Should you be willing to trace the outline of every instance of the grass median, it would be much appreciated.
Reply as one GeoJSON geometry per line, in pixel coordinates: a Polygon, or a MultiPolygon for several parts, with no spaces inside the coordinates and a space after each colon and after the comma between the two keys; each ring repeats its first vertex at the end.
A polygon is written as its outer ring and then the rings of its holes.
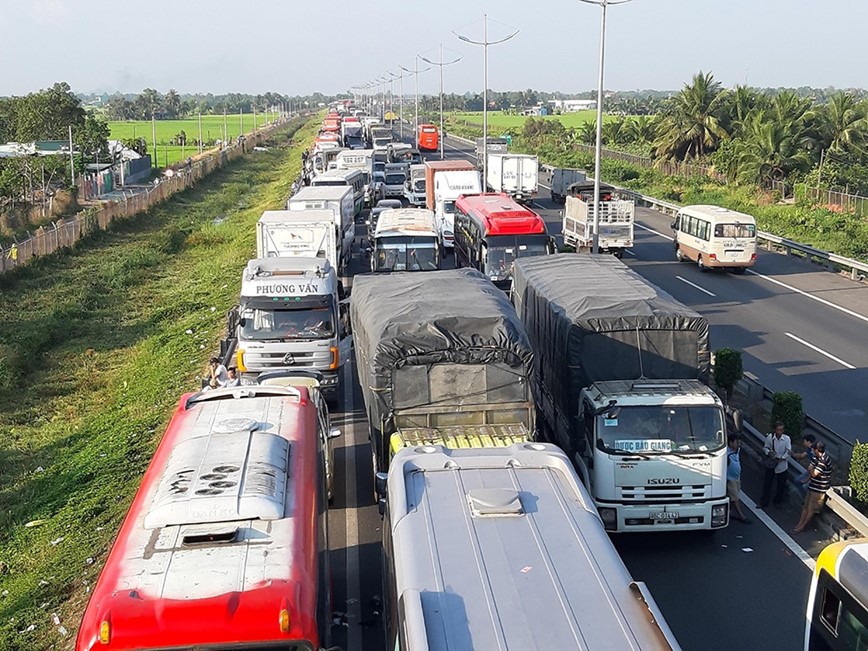
{"type": "Polygon", "coordinates": [[[180,395],[195,388],[224,331],[225,312],[237,299],[241,270],[255,250],[255,223],[263,210],[281,208],[300,169],[300,151],[311,142],[319,122],[314,118],[296,131],[297,123],[274,135],[269,151],[255,152],[235,162],[149,212],[119,223],[68,252],[36,261],[16,275],[0,278],[0,444],[0,650],[71,649],[80,616],[112,541],[180,395]]]}

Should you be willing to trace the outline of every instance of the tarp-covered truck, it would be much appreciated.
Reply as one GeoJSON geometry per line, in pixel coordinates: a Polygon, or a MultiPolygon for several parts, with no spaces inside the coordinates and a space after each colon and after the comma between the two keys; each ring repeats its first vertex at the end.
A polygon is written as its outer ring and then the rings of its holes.
{"type": "Polygon", "coordinates": [[[529,336],[534,354],[535,374],[534,391],[541,419],[540,434],[565,449],[589,488],[607,529],[620,532],[672,529],[718,529],[728,524],[728,500],[726,494],[725,420],[722,402],[706,384],[710,370],[709,327],[705,318],[652,285],[614,257],[583,254],[563,254],[538,258],[519,258],[515,264],[512,299],[529,336]]]}
{"type": "Polygon", "coordinates": [[[533,437],[535,411],[530,390],[532,355],[525,331],[504,293],[493,286],[485,276],[472,268],[424,273],[398,273],[355,276],[350,307],[359,378],[369,424],[374,472],[387,470],[391,450],[427,440],[455,447],[488,447],[533,437]]]}

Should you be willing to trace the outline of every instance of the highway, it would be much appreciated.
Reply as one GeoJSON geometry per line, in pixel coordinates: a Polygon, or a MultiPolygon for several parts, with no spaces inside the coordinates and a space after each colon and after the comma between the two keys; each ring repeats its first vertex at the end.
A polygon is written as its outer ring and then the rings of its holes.
{"type": "MultiPolygon", "coordinates": [[[[744,350],[745,367],[772,389],[800,391],[810,414],[846,435],[858,436],[865,418],[860,385],[864,379],[868,350],[860,346],[868,312],[868,288],[788,257],[762,252],[753,274],[701,273],[694,265],[675,263],[669,235],[669,217],[642,208],[638,213],[636,247],[623,259],[641,274],[707,316],[711,322],[713,349],[727,346],[744,350]]],[[[813,560],[761,511],[756,511],[753,525],[735,524],[713,535],[673,534],[618,536],[614,541],[634,577],[647,583],[683,648],[710,651],[739,648],[801,649],[804,627],[804,611],[813,560]]],[[[344,370],[344,393],[332,420],[344,431],[336,451],[338,478],[330,519],[335,618],[333,643],[348,649],[382,650],[382,621],[379,615],[381,522],[372,495],[373,486],[366,420],[355,368],[349,363],[344,370]]],[[[553,233],[560,233],[559,207],[548,200],[547,190],[541,187],[541,199],[533,206],[543,215],[553,233]]],[[[466,144],[448,138],[447,157],[472,157],[466,144]]],[[[755,496],[758,488],[748,482],[747,492],[755,496]]],[[[355,272],[364,270],[360,260],[355,260],[355,272]]],[[[778,522],[791,516],[776,513],[778,522]]]]}

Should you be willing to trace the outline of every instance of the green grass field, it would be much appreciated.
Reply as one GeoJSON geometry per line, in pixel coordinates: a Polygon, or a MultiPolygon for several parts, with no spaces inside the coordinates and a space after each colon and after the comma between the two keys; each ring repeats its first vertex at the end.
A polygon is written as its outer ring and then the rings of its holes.
{"type": "MultiPolygon", "coordinates": [[[[164,167],[185,159],[189,156],[195,156],[198,151],[195,141],[199,136],[198,118],[194,117],[180,120],[155,120],[158,166],[164,167]],[[183,130],[188,138],[186,147],[167,144],[183,130]]],[[[152,125],[150,121],[110,121],[109,125],[112,139],[123,139],[139,137],[145,138],[149,153],[153,154],[152,135],[152,125]]],[[[202,115],[202,137],[206,149],[214,146],[215,140],[223,140],[224,119],[223,115],[202,115]]],[[[248,133],[254,130],[254,117],[251,113],[243,115],[243,129],[241,115],[226,115],[225,123],[228,141],[232,141],[241,133],[248,133]]],[[[256,127],[263,127],[265,120],[265,115],[259,113],[256,117],[256,127]]]]}
{"type": "Polygon", "coordinates": [[[245,261],[255,253],[255,224],[263,211],[282,207],[301,166],[300,152],[311,143],[320,121],[314,117],[288,140],[291,127],[283,128],[268,141],[269,149],[232,162],[190,189],[143,213],[99,232],[70,251],[41,258],[18,272],[0,276],[0,404],[0,571],[0,648],[4,651],[71,651],[81,614],[113,540],[172,411],[183,393],[194,390],[225,329],[225,311],[237,300],[238,284],[245,261]]]}
{"type": "MultiPolygon", "coordinates": [[[[594,122],[596,115],[596,110],[585,110],[572,113],[534,118],[546,120],[560,120],[566,128],[578,127],[585,123],[594,122]]],[[[520,115],[510,115],[500,112],[489,111],[488,120],[491,127],[507,128],[523,126],[528,117],[520,115]]],[[[459,122],[463,120],[469,123],[481,125],[483,120],[482,112],[462,113],[449,113],[449,116],[459,122]]],[[[604,122],[612,119],[616,116],[604,115],[604,122]]]]}

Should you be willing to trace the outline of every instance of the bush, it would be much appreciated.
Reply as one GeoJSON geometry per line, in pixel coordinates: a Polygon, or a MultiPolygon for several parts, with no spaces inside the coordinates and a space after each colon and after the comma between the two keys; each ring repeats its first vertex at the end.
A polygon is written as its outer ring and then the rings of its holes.
{"type": "Polygon", "coordinates": [[[785,433],[789,435],[792,439],[800,439],[802,434],[804,423],[804,415],[801,396],[797,393],[793,392],[774,392],[772,399],[773,404],[772,406],[771,417],[772,423],[779,421],[783,423],[785,427],[785,433]]]}
{"type": "Polygon", "coordinates": [[[854,447],[850,464],[849,481],[850,486],[856,499],[862,502],[868,503],[868,443],[861,443],[857,440],[854,447]]]}
{"type": "Polygon", "coordinates": [[[743,368],[741,352],[737,350],[727,348],[723,348],[715,352],[714,379],[715,383],[726,391],[727,401],[731,398],[735,384],[743,377],[743,368]]]}

